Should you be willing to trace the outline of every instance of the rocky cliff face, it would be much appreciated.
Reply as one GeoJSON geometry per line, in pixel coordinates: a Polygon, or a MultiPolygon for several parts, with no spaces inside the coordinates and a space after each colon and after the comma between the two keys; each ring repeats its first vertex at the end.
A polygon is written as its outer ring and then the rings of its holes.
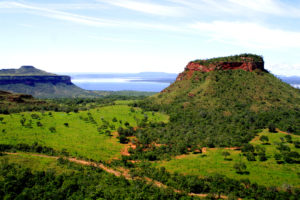
{"type": "Polygon", "coordinates": [[[48,83],[53,84],[55,85],[59,83],[63,83],[69,85],[73,85],[69,76],[61,76],[51,73],[46,72],[38,69],[32,66],[23,66],[18,69],[4,69],[0,70],[0,85],[21,84],[23,84],[33,86],[38,83],[48,83]]]}
{"type": "MultiPolygon", "coordinates": [[[[0,70],[0,90],[31,95],[35,97],[42,98],[53,98],[72,97],[76,97],[84,95],[89,95],[89,91],[86,91],[78,87],[71,82],[71,77],[67,76],[63,76],[50,73],[37,69],[32,66],[23,66],[18,69],[4,69],[0,70]]],[[[12,96],[12,99],[9,99],[9,101],[22,101],[26,96],[12,96]]]]}
{"type": "Polygon", "coordinates": [[[23,84],[33,86],[37,83],[50,83],[55,85],[59,83],[63,83],[69,85],[73,85],[69,76],[0,76],[0,85],[15,84],[23,84]]]}
{"type": "Polygon", "coordinates": [[[226,57],[222,60],[223,59],[198,60],[190,62],[185,68],[184,72],[180,73],[177,78],[176,81],[178,81],[191,78],[195,71],[206,72],[221,70],[238,70],[238,69],[246,71],[253,71],[257,69],[264,70],[264,63],[262,59],[255,59],[251,57],[235,56],[234,55],[234,59],[230,59],[233,57],[226,57]]]}

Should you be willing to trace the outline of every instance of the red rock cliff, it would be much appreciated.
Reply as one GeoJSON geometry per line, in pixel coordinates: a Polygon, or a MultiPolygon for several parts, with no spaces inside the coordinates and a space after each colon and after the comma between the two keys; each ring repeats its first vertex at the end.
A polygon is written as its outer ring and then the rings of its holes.
{"type": "Polygon", "coordinates": [[[185,68],[184,72],[180,73],[177,78],[176,81],[178,81],[191,78],[194,72],[196,71],[207,72],[219,70],[234,70],[241,69],[246,71],[250,71],[250,72],[256,69],[259,69],[264,70],[264,62],[262,61],[256,62],[254,61],[250,58],[245,58],[241,57],[241,61],[236,61],[232,62],[228,61],[210,62],[205,61],[207,60],[194,61],[190,62],[185,68]],[[202,63],[204,64],[199,64],[202,63]]]}

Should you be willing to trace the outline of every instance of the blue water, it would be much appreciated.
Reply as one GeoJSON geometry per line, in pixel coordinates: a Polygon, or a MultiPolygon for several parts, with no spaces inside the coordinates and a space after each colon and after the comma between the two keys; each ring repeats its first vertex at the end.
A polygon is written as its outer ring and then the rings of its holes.
{"type": "Polygon", "coordinates": [[[170,85],[170,83],[158,82],[109,82],[76,82],[76,80],[73,80],[73,83],[78,86],[84,89],[89,90],[96,90],[115,91],[129,90],[136,91],[157,92],[159,92],[170,85]]]}

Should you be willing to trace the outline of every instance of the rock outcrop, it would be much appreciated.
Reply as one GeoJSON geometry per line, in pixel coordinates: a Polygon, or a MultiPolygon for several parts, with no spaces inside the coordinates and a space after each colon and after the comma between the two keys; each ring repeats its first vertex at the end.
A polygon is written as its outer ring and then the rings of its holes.
{"type": "Polygon", "coordinates": [[[258,56],[249,54],[243,54],[243,55],[227,57],[220,58],[214,59],[202,60],[198,60],[190,62],[185,68],[184,72],[180,73],[177,78],[176,81],[178,81],[191,78],[195,71],[206,72],[221,70],[237,70],[239,69],[247,71],[253,71],[257,69],[265,71],[264,70],[264,62],[262,58],[258,56]]]}

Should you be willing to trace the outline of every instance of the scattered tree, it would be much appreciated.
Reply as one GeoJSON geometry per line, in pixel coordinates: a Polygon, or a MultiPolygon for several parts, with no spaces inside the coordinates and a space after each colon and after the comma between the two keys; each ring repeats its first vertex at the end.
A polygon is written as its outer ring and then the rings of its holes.
{"type": "Polygon", "coordinates": [[[265,144],[267,144],[269,140],[268,136],[263,135],[260,137],[260,141],[261,141],[265,144]]]}
{"type": "Polygon", "coordinates": [[[245,154],[248,161],[256,161],[256,160],[255,156],[253,152],[249,152],[245,154]]]}
{"type": "Polygon", "coordinates": [[[228,151],[223,151],[222,154],[224,156],[224,160],[227,160],[227,157],[231,155],[228,151]]]}
{"type": "Polygon", "coordinates": [[[245,171],[247,168],[246,164],[244,162],[240,161],[238,163],[237,161],[234,165],[234,169],[237,171],[235,172],[241,174],[245,173],[245,171]]]}
{"type": "Polygon", "coordinates": [[[36,125],[39,127],[42,127],[43,126],[41,122],[39,121],[37,123],[36,121],[36,125]]]}
{"type": "Polygon", "coordinates": [[[278,132],[276,131],[276,127],[275,126],[272,122],[271,125],[270,123],[268,127],[269,131],[269,132],[274,133],[278,132]]]}
{"type": "Polygon", "coordinates": [[[286,142],[291,143],[293,142],[292,139],[291,135],[285,135],[284,137],[286,141],[286,142]]]}
{"type": "Polygon", "coordinates": [[[112,122],[117,122],[118,121],[116,117],[113,117],[112,122]]]}
{"type": "Polygon", "coordinates": [[[49,129],[51,133],[55,133],[56,132],[56,128],[54,127],[50,127],[49,129]]]}

